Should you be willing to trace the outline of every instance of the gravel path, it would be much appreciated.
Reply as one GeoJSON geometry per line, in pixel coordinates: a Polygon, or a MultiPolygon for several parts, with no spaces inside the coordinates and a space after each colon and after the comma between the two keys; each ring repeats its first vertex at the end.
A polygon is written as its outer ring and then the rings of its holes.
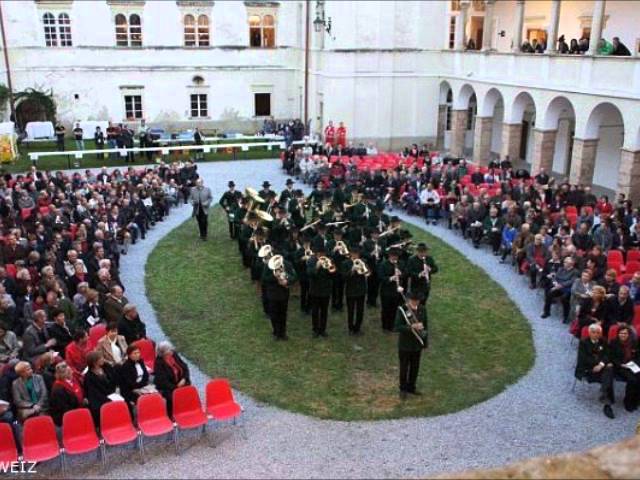
{"type": "MultiPolygon", "coordinates": [[[[531,292],[523,279],[483,249],[477,250],[455,233],[439,226],[428,226],[427,230],[458,250],[504,288],[532,325],[536,354],[535,366],[520,381],[492,399],[460,412],[444,416],[371,422],[342,422],[321,420],[263,405],[243,395],[237,395],[245,408],[244,427],[210,427],[210,437],[217,445],[211,448],[195,434],[184,434],[182,454],[178,458],[162,439],[149,446],[147,464],[140,466],[132,450],[113,451],[107,476],[117,478],[165,477],[172,478],[350,478],[419,477],[470,468],[491,467],[527,457],[586,449],[632,435],[639,416],[625,412],[618,403],[614,409],[618,418],[609,421],[602,413],[595,386],[578,385],[575,393],[570,392],[576,347],[570,345],[566,328],[557,318],[541,319],[541,294],[531,292]]],[[[173,210],[168,219],[156,225],[144,242],[136,244],[122,261],[121,277],[127,289],[127,297],[137,305],[151,337],[157,340],[165,338],[152,308],[146,298],[143,273],[147,257],[161,239],[191,215],[190,207],[173,210]]],[[[259,187],[267,178],[279,192],[285,180],[277,161],[203,163],[199,168],[216,201],[226,188],[227,181],[233,178],[242,190],[246,186],[259,187]]],[[[191,364],[193,381],[201,390],[208,377],[191,364]]],[[[74,471],[83,476],[104,476],[103,472],[91,467],[81,467],[74,471]]],[[[403,220],[423,227],[421,220],[400,214],[403,220]]],[[[421,375],[428,375],[429,365],[423,364],[421,375]]],[[[618,400],[622,395],[622,386],[618,384],[618,400]]]]}

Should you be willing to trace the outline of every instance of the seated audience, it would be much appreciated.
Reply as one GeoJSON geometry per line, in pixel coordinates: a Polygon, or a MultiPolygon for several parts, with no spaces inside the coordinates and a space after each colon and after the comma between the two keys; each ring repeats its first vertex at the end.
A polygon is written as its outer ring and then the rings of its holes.
{"type": "Polygon", "coordinates": [[[84,391],[92,414],[95,422],[99,425],[100,413],[100,408],[111,400],[109,396],[116,393],[117,384],[117,380],[115,372],[109,365],[104,362],[104,358],[100,352],[92,351],[87,354],[87,364],[88,370],[84,378],[84,391]]]}
{"type": "Polygon", "coordinates": [[[169,342],[159,342],[157,348],[157,355],[154,366],[154,378],[155,386],[167,401],[168,411],[171,412],[172,398],[173,391],[178,387],[190,385],[190,378],[188,366],[177,353],[169,342]]]}
{"type": "Polygon", "coordinates": [[[610,359],[613,365],[615,376],[622,379],[626,382],[626,387],[624,401],[624,406],[627,411],[632,412],[638,408],[640,401],[640,372],[634,374],[628,364],[632,361],[635,365],[640,366],[640,350],[638,346],[638,341],[631,336],[630,329],[626,326],[621,326],[617,333],[617,337],[611,342],[610,349],[610,359]]]}
{"type": "Polygon", "coordinates": [[[136,345],[130,345],[126,351],[126,359],[119,370],[120,386],[120,390],[123,397],[130,403],[136,404],[138,398],[142,393],[144,388],[149,386],[149,374],[144,362],[141,357],[140,350],[136,345]]]}
{"type": "Polygon", "coordinates": [[[56,425],[61,426],[64,414],[68,411],[83,407],[85,402],[83,390],[81,384],[76,381],[74,377],[73,371],[65,362],[61,362],[56,365],[55,372],[55,381],[52,386],[49,404],[50,408],[49,412],[53,419],[56,425]]]}
{"type": "Polygon", "coordinates": [[[127,344],[124,336],[118,334],[118,323],[114,321],[107,324],[107,330],[105,335],[98,342],[95,350],[102,353],[105,362],[113,367],[118,367],[126,360],[127,344]]]}
{"type": "Polygon", "coordinates": [[[146,338],[146,327],[139,317],[136,306],[134,304],[128,303],[123,307],[123,317],[118,323],[118,331],[126,340],[127,344],[131,344],[138,340],[146,338]]]}
{"type": "Polygon", "coordinates": [[[48,399],[48,391],[42,376],[34,373],[31,365],[27,362],[21,361],[15,367],[15,371],[18,376],[13,382],[12,387],[12,391],[13,403],[16,409],[18,419],[22,422],[28,418],[35,416],[47,414],[49,406],[48,399]]]}

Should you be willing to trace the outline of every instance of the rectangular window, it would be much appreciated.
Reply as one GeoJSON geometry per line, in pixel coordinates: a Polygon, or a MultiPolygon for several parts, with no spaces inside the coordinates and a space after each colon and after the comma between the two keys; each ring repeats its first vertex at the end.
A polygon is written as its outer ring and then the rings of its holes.
{"type": "Polygon", "coordinates": [[[191,118],[208,117],[207,94],[190,94],[190,102],[191,118]]]}
{"type": "Polygon", "coordinates": [[[125,115],[127,119],[139,119],[143,118],[142,101],[142,95],[124,95],[125,105],[125,115]]]}
{"type": "Polygon", "coordinates": [[[267,116],[271,116],[271,108],[270,93],[254,93],[255,103],[255,117],[267,116]]]}
{"type": "Polygon", "coordinates": [[[456,23],[456,19],[455,15],[450,17],[449,39],[449,49],[454,49],[455,47],[455,35],[456,23]]]}

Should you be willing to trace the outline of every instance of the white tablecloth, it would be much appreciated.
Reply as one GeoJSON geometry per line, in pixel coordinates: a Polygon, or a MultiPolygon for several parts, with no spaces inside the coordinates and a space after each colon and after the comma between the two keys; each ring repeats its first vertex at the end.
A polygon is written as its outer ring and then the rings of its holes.
{"type": "Polygon", "coordinates": [[[11,134],[15,133],[14,127],[14,123],[9,121],[10,122],[0,122],[0,135],[3,134],[11,134]]]}
{"type": "MultiPolygon", "coordinates": [[[[106,129],[108,126],[108,121],[80,121],[80,126],[83,130],[83,139],[93,139],[94,137],[96,127],[99,126],[104,134],[106,140],[106,129]]],[[[72,129],[75,128],[75,122],[72,129]]]]}
{"type": "Polygon", "coordinates": [[[30,122],[26,125],[25,130],[27,134],[27,140],[34,140],[40,138],[54,138],[54,129],[53,122],[46,122],[30,122]]]}

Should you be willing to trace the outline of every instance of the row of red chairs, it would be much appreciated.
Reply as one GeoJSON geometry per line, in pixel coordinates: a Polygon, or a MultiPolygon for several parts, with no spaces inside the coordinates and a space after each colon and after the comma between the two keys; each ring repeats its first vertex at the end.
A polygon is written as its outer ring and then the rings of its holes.
{"type": "Polygon", "coordinates": [[[607,254],[607,266],[614,269],[619,273],[623,273],[631,275],[640,270],[640,250],[630,250],[627,252],[626,263],[621,251],[617,250],[610,250],[607,254]]]}
{"type": "Polygon", "coordinates": [[[175,389],[173,393],[173,420],[168,417],[165,399],[158,393],[143,395],[137,401],[137,428],[135,427],[127,404],[123,401],[110,402],[103,405],[100,412],[100,432],[102,439],[97,436],[95,424],[88,408],[81,408],[66,412],[63,417],[62,434],[62,449],[58,440],[54,423],[50,416],[33,417],[26,420],[23,429],[23,456],[19,457],[10,424],[0,423],[0,463],[5,464],[22,460],[28,462],[41,462],[60,457],[63,470],[66,470],[66,455],[79,455],[99,450],[102,466],[106,466],[106,446],[118,446],[136,441],[143,463],[144,461],[144,438],[157,436],[173,433],[173,439],[177,453],[179,453],[178,434],[179,430],[193,429],[201,427],[204,434],[209,420],[220,421],[235,420],[242,414],[242,407],[235,401],[229,382],[225,379],[213,379],[206,386],[206,403],[204,409],[195,386],[185,386],[175,389]]]}
{"type": "MultiPolygon", "coordinates": [[[[620,327],[617,325],[613,325],[609,328],[607,341],[610,343],[616,338],[620,327]]],[[[633,322],[633,325],[637,333],[640,333],[639,329],[640,327],[640,313],[639,306],[635,306],[635,314],[633,322]]],[[[581,339],[585,339],[588,338],[589,334],[588,330],[589,326],[584,326],[581,330],[581,339]]]]}

